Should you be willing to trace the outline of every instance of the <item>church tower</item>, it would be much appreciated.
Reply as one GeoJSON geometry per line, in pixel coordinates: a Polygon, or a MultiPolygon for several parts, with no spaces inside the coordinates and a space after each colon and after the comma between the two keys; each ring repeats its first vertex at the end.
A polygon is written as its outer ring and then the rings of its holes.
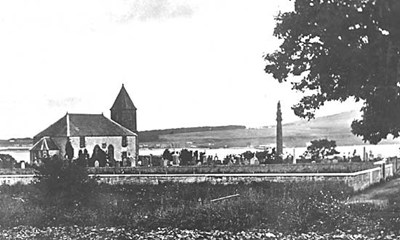
{"type": "Polygon", "coordinates": [[[123,84],[122,83],[122,87],[113,105],[110,110],[111,110],[111,119],[116,122],[120,124],[126,128],[134,132],[134,133],[138,133],[137,128],[137,121],[136,112],[137,108],[134,105],[125,88],[123,84]]]}

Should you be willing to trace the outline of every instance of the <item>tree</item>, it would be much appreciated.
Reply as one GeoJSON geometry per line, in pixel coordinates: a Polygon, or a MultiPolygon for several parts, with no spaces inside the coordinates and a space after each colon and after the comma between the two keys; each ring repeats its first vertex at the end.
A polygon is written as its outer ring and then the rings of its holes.
{"type": "Polygon", "coordinates": [[[311,143],[307,148],[307,150],[304,155],[310,155],[312,160],[319,160],[323,159],[327,156],[336,154],[340,153],[335,149],[336,147],[336,143],[334,140],[322,139],[318,139],[320,140],[315,140],[311,141],[311,143]]]}
{"type": "Polygon", "coordinates": [[[292,107],[296,115],[309,119],[314,117],[315,110],[319,109],[326,101],[344,101],[349,98],[364,102],[361,110],[363,114],[362,119],[353,121],[351,127],[354,134],[362,137],[364,141],[376,144],[390,134],[395,137],[399,137],[400,125],[400,31],[398,24],[400,20],[400,0],[296,0],[294,12],[280,13],[276,18],[277,25],[273,34],[283,41],[278,51],[264,56],[267,64],[264,70],[280,82],[290,81],[292,89],[306,93],[299,103],[292,107]]]}

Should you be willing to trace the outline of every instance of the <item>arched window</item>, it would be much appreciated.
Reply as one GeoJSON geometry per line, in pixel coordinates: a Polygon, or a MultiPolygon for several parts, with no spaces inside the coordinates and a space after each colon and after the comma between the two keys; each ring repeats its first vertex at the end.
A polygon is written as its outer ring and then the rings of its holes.
{"type": "Polygon", "coordinates": [[[101,149],[99,145],[96,145],[93,150],[93,152],[92,156],[90,160],[90,164],[94,164],[96,160],[99,162],[99,167],[104,167],[106,163],[107,157],[106,153],[101,149]]]}
{"type": "Polygon", "coordinates": [[[85,136],[80,136],[80,148],[85,148],[86,147],[85,136]]]}
{"type": "Polygon", "coordinates": [[[108,157],[109,161],[114,161],[114,149],[113,145],[110,144],[108,147],[108,157]]]}
{"type": "Polygon", "coordinates": [[[122,136],[122,145],[121,143],[122,147],[127,147],[128,143],[127,136],[122,136]]]}

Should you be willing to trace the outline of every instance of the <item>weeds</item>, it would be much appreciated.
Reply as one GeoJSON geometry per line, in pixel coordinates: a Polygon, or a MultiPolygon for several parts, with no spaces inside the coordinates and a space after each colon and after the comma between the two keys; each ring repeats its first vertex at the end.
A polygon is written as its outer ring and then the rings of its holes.
{"type": "Polygon", "coordinates": [[[331,182],[311,183],[307,184],[300,183],[260,183],[229,185],[214,185],[206,183],[186,184],[171,183],[156,185],[118,185],[114,186],[102,184],[96,187],[96,199],[91,199],[91,205],[62,206],[42,204],[35,202],[35,185],[1,186],[0,211],[0,226],[9,227],[21,225],[38,226],[70,226],[74,225],[85,226],[122,226],[145,230],[155,229],[161,227],[208,230],[221,230],[238,231],[257,228],[267,228],[290,232],[301,232],[318,229],[322,231],[329,231],[350,221],[356,217],[350,206],[345,205],[341,202],[353,193],[345,184],[331,182]],[[212,199],[226,196],[239,193],[239,197],[211,203],[212,199]],[[16,201],[15,198],[20,198],[24,201],[16,201]]]}

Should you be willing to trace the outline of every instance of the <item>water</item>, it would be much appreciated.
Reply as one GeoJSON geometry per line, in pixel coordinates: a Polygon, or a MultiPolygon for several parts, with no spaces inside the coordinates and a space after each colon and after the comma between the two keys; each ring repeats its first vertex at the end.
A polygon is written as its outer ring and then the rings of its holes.
{"type": "MultiPolygon", "coordinates": [[[[365,145],[343,146],[339,146],[336,148],[342,156],[352,156],[355,149],[357,155],[362,156],[364,147],[369,155],[370,150],[375,157],[392,157],[396,156],[400,157],[400,145],[394,144],[387,144],[385,145],[365,145]]],[[[208,155],[214,156],[217,154],[220,159],[228,155],[233,154],[240,154],[247,151],[255,152],[258,151],[262,151],[262,149],[248,147],[246,148],[222,148],[216,149],[194,148],[188,148],[188,150],[204,152],[208,155]]],[[[30,158],[29,149],[22,148],[20,149],[4,148],[0,148],[0,154],[8,154],[14,157],[18,162],[23,161],[29,162],[30,158]]],[[[165,149],[139,149],[139,155],[162,155],[165,149]]],[[[294,155],[297,157],[301,155],[305,152],[306,148],[302,147],[300,148],[284,148],[284,153],[294,155]]],[[[183,148],[176,148],[175,151],[181,151],[183,148]]],[[[168,150],[172,151],[175,150],[171,148],[168,150]]]]}
{"type": "MultiPolygon", "coordinates": [[[[355,151],[355,155],[362,156],[364,151],[364,146],[367,154],[372,153],[374,157],[389,157],[400,156],[400,145],[394,144],[388,144],[384,145],[364,145],[342,146],[338,146],[335,150],[339,151],[341,156],[352,156],[355,151]]],[[[249,147],[247,148],[224,148],[216,149],[194,148],[186,148],[189,150],[195,151],[204,152],[208,155],[214,156],[217,154],[220,159],[228,155],[233,154],[239,154],[243,153],[247,151],[255,152],[264,150],[249,147]]],[[[296,148],[284,148],[284,153],[294,155],[296,158],[303,154],[306,150],[306,147],[300,147],[296,148]]],[[[139,155],[151,155],[149,154],[161,156],[165,149],[139,149],[139,155]]],[[[175,151],[181,151],[183,148],[175,148],[175,151]]],[[[174,149],[170,148],[171,153],[174,149]]]]}
{"type": "Polygon", "coordinates": [[[28,162],[30,161],[30,155],[29,148],[0,148],[0,154],[8,154],[10,155],[19,162],[23,161],[28,162]]]}

